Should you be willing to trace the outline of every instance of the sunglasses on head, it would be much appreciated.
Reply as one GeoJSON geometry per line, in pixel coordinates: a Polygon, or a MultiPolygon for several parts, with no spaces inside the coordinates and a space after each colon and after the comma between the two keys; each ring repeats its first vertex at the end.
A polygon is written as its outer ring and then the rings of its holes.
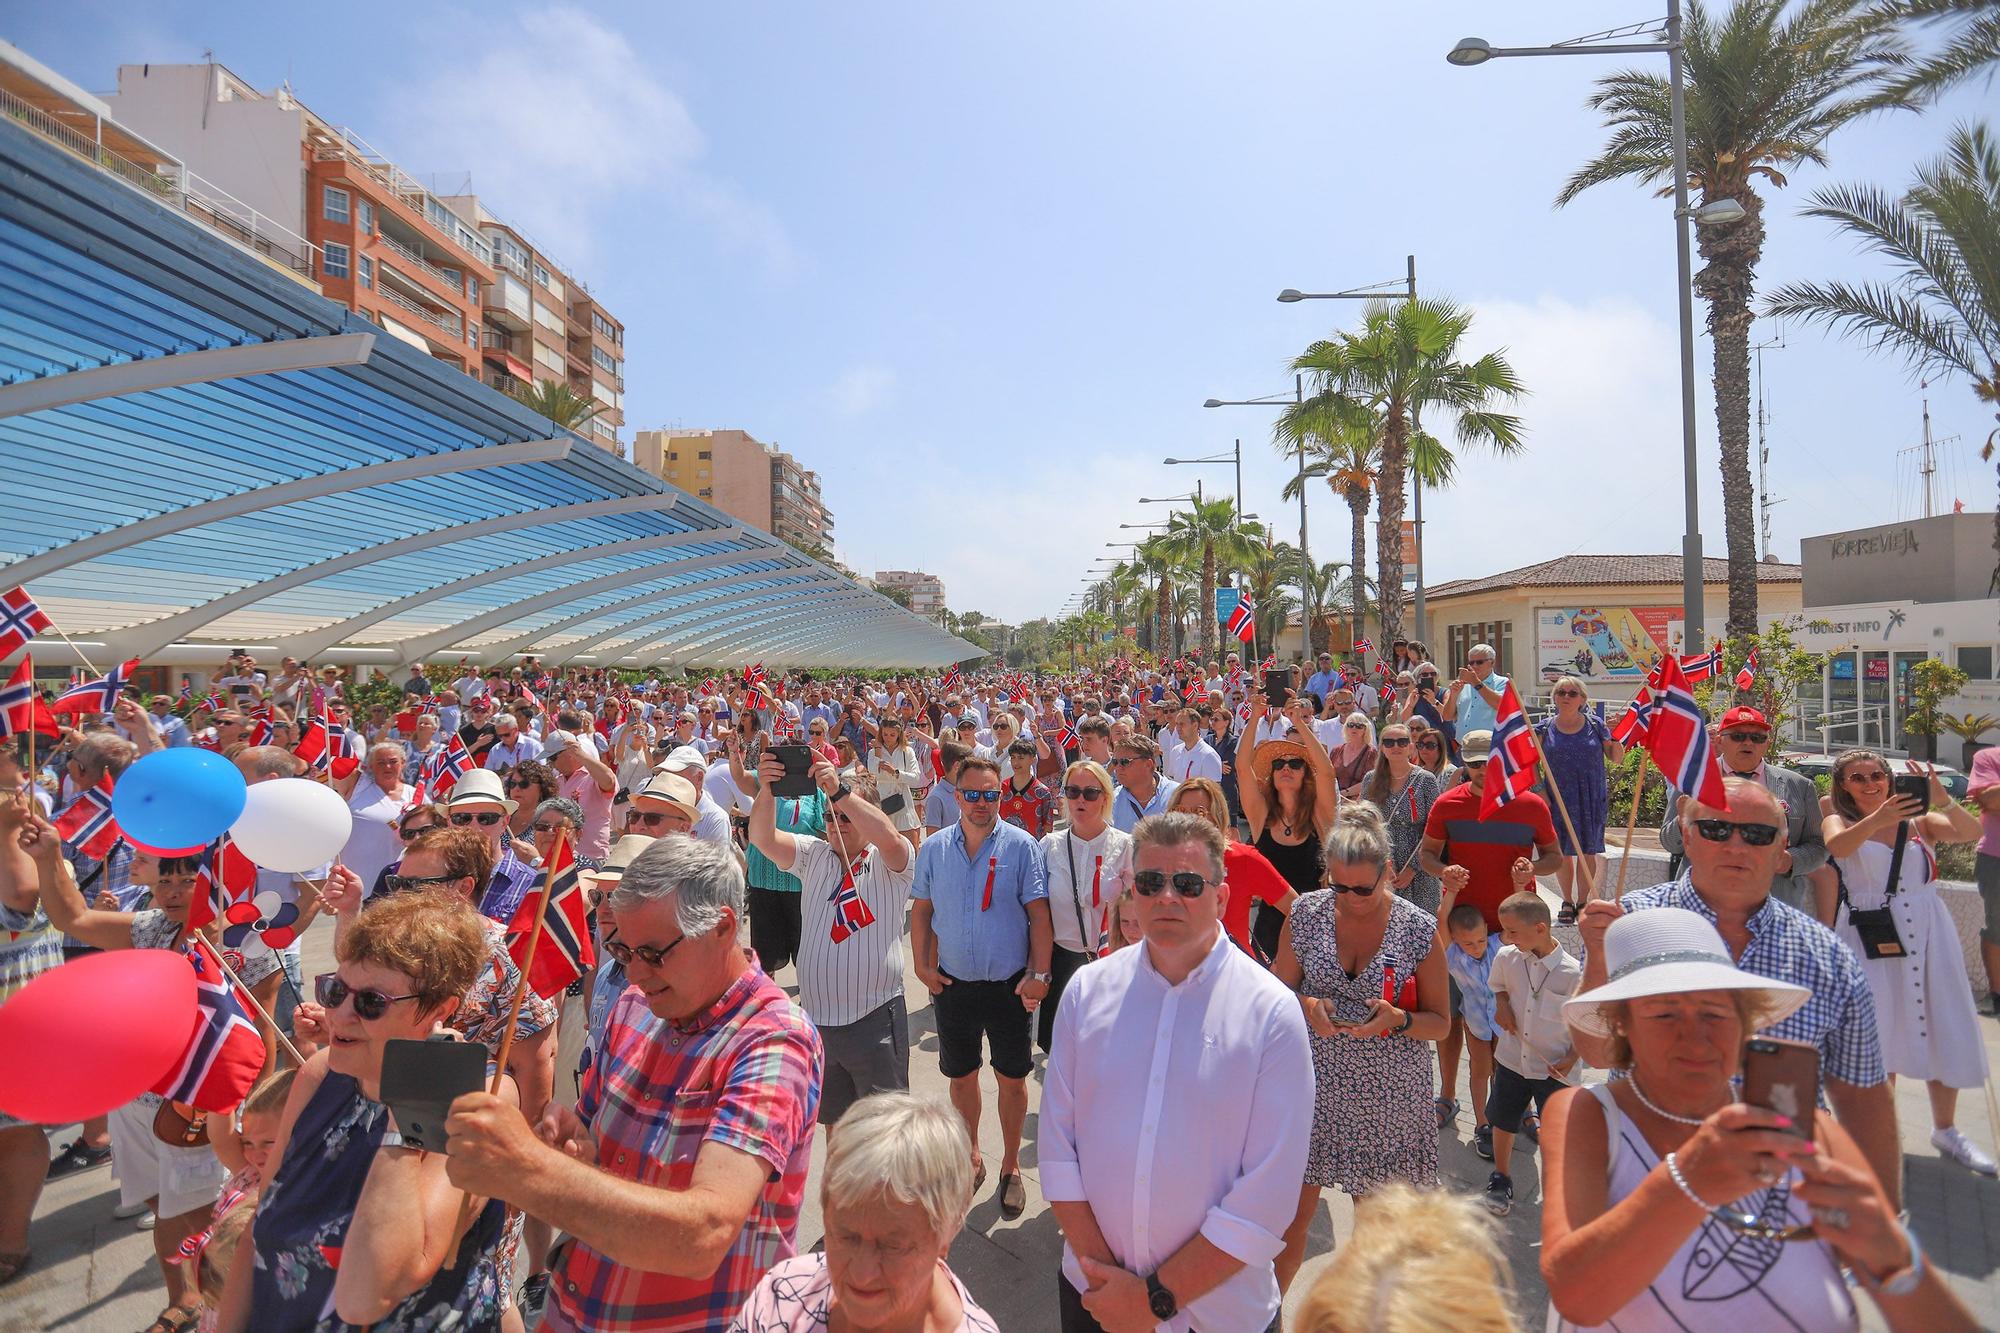
{"type": "Polygon", "coordinates": [[[1732,730],[1720,733],[1720,738],[1733,743],[1746,744],[1762,743],[1768,741],[1769,733],[1761,731],[1754,731],[1732,730]]]}
{"type": "Polygon", "coordinates": [[[1746,844],[1756,847],[1768,846],[1777,838],[1779,830],[1771,825],[1759,823],[1741,823],[1719,819],[1699,819],[1692,822],[1701,837],[1710,842],[1723,843],[1729,841],[1732,831],[1739,835],[1746,844]]]}
{"type": "Polygon", "coordinates": [[[1100,787],[1093,785],[1089,786],[1065,785],[1062,792],[1066,798],[1071,800],[1096,801],[1104,795],[1104,790],[1100,787]]]}
{"type": "Polygon", "coordinates": [[[475,824],[485,827],[491,827],[501,822],[506,816],[500,812],[481,812],[477,813],[452,813],[449,817],[450,823],[456,827],[466,827],[475,824]]]}
{"type": "Polygon", "coordinates": [[[604,945],[605,949],[621,967],[629,967],[635,958],[650,968],[657,969],[678,945],[686,940],[687,936],[683,935],[664,948],[644,946],[633,947],[613,939],[607,939],[604,945]]]}
{"type": "Polygon", "coordinates": [[[1001,798],[1001,791],[995,790],[962,790],[957,794],[961,800],[977,803],[998,803],[1001,798]]]}
{"type": "Polygon", "coordinates": [[[1141,896],[1150,898],[1159,895],[1171,883],[1176,895],[1184,899],[1200,898],[1211,882],[1198,872],[1188,871],[1175,872],[1170,875],[1160,870],[1140,870],[1133,875],[1133,890],[1141,896]]]}
{"type": "Polygon", "coordinates": [[[351,995],[356,1016],[365,1021],[374,1021],[384,1016],[391,1004],[416,999],[417,995],[390,995],[371,989],[352,988],[336,974],[329,973],[315,976],[315,999],[330,1013],[337,1010],[351,995]]]}
{"type": "Polygon", "coordinates": [[[1272,759],[1270,766],[1273,772],[1289,769],[1303,771],[1309,767],[1308,761],[1304,757],[1286,756],[1272,759]]]}

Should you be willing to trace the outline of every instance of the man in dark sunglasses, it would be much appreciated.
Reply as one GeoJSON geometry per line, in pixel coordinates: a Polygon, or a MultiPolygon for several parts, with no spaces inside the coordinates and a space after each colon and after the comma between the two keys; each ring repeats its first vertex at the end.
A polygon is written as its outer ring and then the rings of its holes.
{"type": "Polygon", "coordinates": [[[1553,875],[1562,862],[1549,805],[1539,794],[1529,791],[1487,814],[1482,811],[1491,732],[1474,730],[1461,737],[1461,753],[1467,781],[1442,793],[1432,805],[1418,853],[1422,869],[1459,885],[1458,901],[1479,907],[1489,934],[1500,932],[1499,903],[1516,891],[1514,873],[1518,862],[1527,862],[1535,875],[1553,875]]]}
{"type": "MultiPolygon", "coordinates": [[[[1725,774],[1753,780],[1774,793],[1785,813],[1784,835],[1769,889],[1773,897],[1805,912],[1813,911],[1815,882],[1823,877],[1830,892],[1836,887],[1835,872],[1830,865],[1822,831],[1818,792],[1811,778],[1768,761],[1772,732],[1766,717],[1754,707],[1740,706],[1729,709],[1712,728],[1716,756],[1725,774]]],[[[1659,834],[1662,848],[1676,859],[1686,855],[1681,816],[1685,797],[1671,801],[1659,834]]]]}
{"type": "Polygon", "coordinates": [[[502,775],[491,770],[477,769],[462,775],[453,787],[445,803],[446,821],[449,827],[472,830],[486,842],[494,858],[494,869],[483,891],[474,898],[480,913],[503,924],[511,922],[518,906],[536,880],[536,869],[514,853],[507,837],[507,817],[519,808],[518,803],[504,794],[502,775]]]}

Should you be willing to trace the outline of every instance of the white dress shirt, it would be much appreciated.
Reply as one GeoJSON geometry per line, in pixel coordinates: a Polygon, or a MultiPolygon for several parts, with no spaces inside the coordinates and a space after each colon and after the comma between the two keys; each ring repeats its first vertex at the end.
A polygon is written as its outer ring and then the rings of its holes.
{"type": "Polygon", "coordinates": [[[1162,770],[1168,778],[1178,784],[1192,777],[1203,777],[1219,782],[1222,777],[1222,758],[1204,738],[1198,736],[1193,745],[1184,745],[1175,734],[1163,747],[1162,770]]]}
{"type": "MultiPolygon", "coordinates": [[[[1553,1076],[1552,1066],[1571,1056],[1573,1049],[1570,1033],[1562,1015],[1562,1004],[1577,991],[1582,977],[1581,965],[1559,945],[1544,959],[1512,946],[1503,946],[1495,957],[1490,974],[1490,984],[1496,996],[1506,996],[1515,1021],[1516,1033],[1498,1032],[1497,1061],[1525,1079],[1539,1079],[1553,1076]]],[[[1563,1080],[1572,1083],[1578,1072],[1574,1064],[1563,1080]]]]}
{"type": "MultiPolygon", "coordinates": [[[[1040,1184],[1046,1200],[1088,1203],[1109,1248],[1125,1269],[1149,1274],[1197,1234],[1246,1265],[1157,1327],[1176,1333],[1235,1333],[1268,1327],[1281,1305],[1273,1264],[1297,1207],[1312,1127],[1316,1088],[1305,1024],[1297,997],[1218,928],[1208,955],[1178,986],[1170,986],[1151,963],[1149,945],[1131,946],[1074,973],[1058,1010],[1039,1119],[1040,1184]]],[[[1080,1292],[1089,1287],[1067,1242],[1062,1264],[1065,1277],[1080,1292]]]]}
{"type": "Polygon", "coordinates": [[[1106,912],[1131,879],[1131,836],[1108,823],[1096,838],[1086,840],[1064,826],[1041,839],[1055,943],[1068,951],[1096,956],[1104,932],[1106,912]]]}

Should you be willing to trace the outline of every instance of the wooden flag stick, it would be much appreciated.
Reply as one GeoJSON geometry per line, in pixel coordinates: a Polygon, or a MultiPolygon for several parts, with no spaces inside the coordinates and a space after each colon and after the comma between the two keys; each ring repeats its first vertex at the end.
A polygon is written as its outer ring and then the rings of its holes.
{"type": "Polygon", "coordinates": [[[1595,897],[1596,889],[1588,868],[1588,861],[1582,853],[1582,848],[1552,767],[1549,763],[1543,750],[1536,727],[1530,723],[1526,729],[1535,747],[1540,765],[1548,777],[1550,790],[1570,841],[1571,847],[1576,850],[1577,873],[1583,880],[1586,891],[1586,901],[1595,897]]]}
{"type": "Polygon", "coordinates": [[[278,1026],[275,1021],[222,956],[222,950],[212,945],[208,945],[208,951],[233,985],[237,987],[256,1013],[296,1065],[302,1067],[306,1060],[278,1026]]]}
{"type": "Polygon", "coordinates": [[[1632,841],[1635,835],[1637,818],[1647,777],[1650,753],[1643,745],[1637,747],[1640,758],[1626,827],[1624,847],[1619,864],[1616,887],[1611,896],[1613,901],[1623,896],[1632,841]]]}

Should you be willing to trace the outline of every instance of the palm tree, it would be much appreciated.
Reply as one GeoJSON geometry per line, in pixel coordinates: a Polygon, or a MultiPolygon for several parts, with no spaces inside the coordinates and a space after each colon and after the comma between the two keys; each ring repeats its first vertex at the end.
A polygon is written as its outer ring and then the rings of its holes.
{"type": "Polygon", "coordinates": [[[1244,566],[1245,581],[1253,602],[1257,641],[1267,652],[1275,649],[1279,635],[1300,603],[1296,596],[1286,591],[1288,586],[1296,586],[1300,568],[1300,558],[1296,548],[1286,542],[1274,541],[1267,532],[1262,542],[1256,544],[1244,566]]]}
{"type": "Polygon", "coordinates": [[[1171,652],[1168,629],[1173,607],[1173,588],[1180,572],[1180,564],[1176,555],[1162,543],[1162,534],[1154,534],[1134,549],[1134,562],[1143,573],[1148,590],[1145,596],[1149,612],[1151,651],[1164,658],[1171,652]]]}
{"type": "Polygon", "coordinates": [[[604,411],[606,406],[573,392],[565,382],[544,377],[532,385],[518,384],[509,392],[519,401],[563,429],[577,430],[604,411]]]}
{"type": "Polygon", "coordinates": [[[1934,101],[1949,89],[1984,72],[1989,80],[2000,65],[2000,0],[1886,0],[1875,8],[1878,15],[1916,25],[1959,26],[1943,46],[1916,60],[1888,84],[1883,95],[1893,103],[1934,101]]]}
{"type": "Polygon", "coordinates": [[[1460,360],[1460,345],[1472,322],[1472,313],[1445,299],[1370,302],[1364,311],[1362,330],[1315,343],[1293,362],[1292,369],[1312,376],[1314,396],[1281,412],[1274,434],[1282,449],[1293,452],[1311,435],[1329,439],[1362,431],[1377,442],[1377,583],[1382,595],[1382,631],[1386,639],[1401,634],[1403,564],[1401,534],[1405,503],[1404,477],[1413,467],[1438,469],[1441,448],[1419,425],[1424,415],[1449,417],[1460,444],[1487,446],[1504,455],[1520,450],[1524,433],[1520,418],[1494,409],[1521,396],[1526,390],[1502,352],[1489,352],[1470,361],[1460,360]]]}
{"type": "MultiPolygon", "coordinates": [[[[1708,306],[1729,576],[1728,631],[1735,638],[1757,630],[1757,542],[1749,459],[1749,359],[1752,293],[1765,239],[1758,177],[1779,189],[1787,183],[1784,171],[1801,162],[1825,165],[1825,141],[1843,125],[1880,105],[1886,76],[1904,60],[1905,44],[1884,18],[1857,13],[1854,0],[1803,0],[1788,12],[1787,0],[1734,0],[1718,20],[1697,0],[1690,7],[1684,31],[1688,181],[1696,207],[1731,198],[1745,210],[1741,220],[1698,228],[1697,241],[1704,265],[1693,284],[1708,306]]],[[[1669,82],[1658,73],[1630,69],[1599,80],[1588,105],[1602,113],[1611,138],[1601,154],[1574,173],[1556,197],[1560,208],[1594,185],[1629,179],[1673,193],[1669,82]]]]}
{"type": "MultiPolygon", "coordinates": [[[[1344,599],[1358,608],[1359,623],[1364,623],[1369,611],[1375,609],[1374,586],[1364,573],[1356,573],[1351,565],[1337,561],[1328,561],[1314,568],[1312,578],[1312,593],[1314,605],[1323,609],[1338,606],[1344,599]]],[[[1336,617],[1323,613],[1315,617],[1310,633],[1313,654],[1330,650],[1336,617]]]]}
{"type": "MultiPolygon", "coordinates": [[[[1364,568],[1366,559],[1366,518],[1380,461],[1379,433],[1373,414],[1344,415],[1325,410],[1318,414],[1317,429],[1304,431],[1294,442],[1294,454],[1303,449],[1309,461],[1285,486],[1282,495],[1285,500],[1298,500],[1304,481],[1323,479],[1349,506],[1351,522],[1349,567],[1364,568]]],[[[1307,605],[1316,609],[1312,631],[1314,653],[1320,651],[1319,622],[1329,604],[1316,598],[1317,586],[1306,589],[1307,605]]],[[[1351,609],[1355,636],[1361,635],[1364,610],[1357,588],[1351,609]]],[[[1303,425],[1302,421],[1280,422],[1280,430],[1303,425]]]]}
{"type": "Polygon", "coordinates": [[[1215,658],[1218,624],[1214,615],[1215,595],[1219,572],[1231,572],[1248,561],[1256,543],[1264,534],[1260,522],[1239,519],[1234,502],[1228,498],[1195,501],[1190,509],[1177,510],[1169,515],[1167,530],[1159,536],[1164,547],[1184,562],[1199,569],[1200,600],[1196,610],[1199,650],[1204,663],[1215,658]]]}

